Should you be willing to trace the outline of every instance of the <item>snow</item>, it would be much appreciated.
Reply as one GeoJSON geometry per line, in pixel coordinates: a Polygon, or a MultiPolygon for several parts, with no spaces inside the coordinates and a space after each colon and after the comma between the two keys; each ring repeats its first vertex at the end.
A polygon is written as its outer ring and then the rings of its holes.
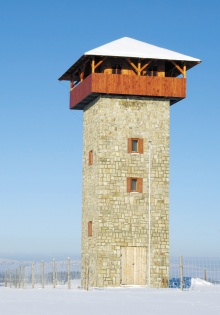
{"type": "Polygon", "coordinates": [[[191,288],[194,289],[195,287],[208,286],[213,286],[213,284],[209,282],[202,279],[196,278],[197,279],[193,278],[192,277],[191,284],[191,288]]]}
{"type": "Polygon", "coordinates": [[[83,55],[113,56],[122,57],[130,57],[155,59],[172,60],[191,61],[196,62],[200,62],[201,60],[185,55],[163,48],[156,46],[137,40],[127,37],[123,37],[123,38],[116,40],[87,52],[83,55]]]}
{"type": "Polygon", "coordinates": [[[0,315],[34,315],[36,314],[47,315],[126,315],[182,315],[190,314],[197,315],[205,315],[209,314],[216,315],[220,315],[220,286],[216,286],[199,279],[193,279],[192,289],[185,291],[178,289],[155,289],[135,287],[125,288],[99,289],[93,289],[86,291],[77,288],[76,286],[70,290],[61,288],[32,289],[24,290],[0,287],[0,315]]]}

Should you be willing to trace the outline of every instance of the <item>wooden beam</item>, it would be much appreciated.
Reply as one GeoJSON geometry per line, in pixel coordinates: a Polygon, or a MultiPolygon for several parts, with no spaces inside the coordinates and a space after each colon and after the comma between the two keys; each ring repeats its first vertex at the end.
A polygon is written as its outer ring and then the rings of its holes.
{"type": "Polygon", "coordinates": [[[186,68],[184,73],[184,66],[183,69],[176,63],[174,61],[170,60],[170,61],[179,71],[183,76],[185,79],[186,75],[186,68]]]}
{"type": "Polygon", "coordinates": [[[134,68],[134,69],[138,74],[139,69],[138,71],[138,67],[136,67],[136,65],[129,59],[131,58],[126,58],[126,59],[130,65],[134,68]]]}
{"type": "Polygon", "coordinates": [[[93,55],[92,60],[91,67],[92,69],[92,73],[95,73],[95,58],[93,55]]]}
{"type": "Polygon", "coordinates": [[[73,81],[70,81],[70,91],[74,88],[74,84],[75,85],[73,81]]]}
{"type": "Polygon", "coordinates": [[[141,62],[139,60],[138,65],[138,76],[140,76],[141,72],[141,62]]]}
{"type": "Polygon", "coordinates": [[[104,58],[97,63],[94,67],[95,69],[100,65],[102,64],[106,57],[104,58]]]}
{"type": "Polygon", "coordinates": [[[186,77],[186,65],[184,65],[183,70],[184,74],[183,75],[185,79],[186,77]]]}
{"type": "Polygon", "coordinates": [[[105,57],[96,64],[95,63],[95,57],[93,56],[91,64],[92,73],[95,73],[95,69],[100,65],[101,65],[106,58],[107,57],[105,57]]]}
{"type": "Polygon", "coordinates": [[[140,70],[141,72],[148,67],[153,60],[148,60],[150,61],[143,66],[142,67],[140,70]]]}
{"type": "Polygon", "coordinates": [[[80,81],[82,82],[84,78],[86,64],[85,62],[80,69],[79,67],[79,73],[80,81]]]}
{"type": "Polygon", "coordinates": [[[148,63],[147,63],[141,67],[141,62],[138,62],[138,67],[129,59],[131,58],[126,58],[126,59],[128,62],[133,68],[137,73],[139,75],[141,75],[141,72],[148,67],[153,60],[149,60],[148,63]]]}

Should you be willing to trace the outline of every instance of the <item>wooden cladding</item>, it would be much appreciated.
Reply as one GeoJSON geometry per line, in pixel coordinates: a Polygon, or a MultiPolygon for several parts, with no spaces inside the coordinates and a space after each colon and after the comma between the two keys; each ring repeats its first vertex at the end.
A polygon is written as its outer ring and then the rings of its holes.
{"type": "Polygon", "coordinates": [[[128,153],[136,153],[143,154],[143,139],[141,138],[129,138],[128,141],[128,153]]]}
{"type": "Polygon", "coordinates": [[[88,224],[88,237],[91,237],[92,235],[92,221],[89,221],[88,224]]]}
{"type": "Polygon", "coordinates": [[[70,108],[82,109],[87,104],[92,100],[91,96],[95,93],[95,97],[101,94],[131,95],[140,96],[159,97],[163,97],[172,99],[181,99],[186,97],[186,79],[184,78],[163,77],[145,76],[134,76],[118,74],[92,73],[82,82],[70,91],[70,108]]]}
{"type": "Polygon", "coordinates": [[[143,191],[143,178],[128,177],[127,180],[127,192],[137,192],[142,193],[143,191]]]}
{"type": "Polygon", "coordinates": [[[93,163],[93,152],[91,149],[89,152],[89,163],[88,163],[90,167],[93,163]]]}

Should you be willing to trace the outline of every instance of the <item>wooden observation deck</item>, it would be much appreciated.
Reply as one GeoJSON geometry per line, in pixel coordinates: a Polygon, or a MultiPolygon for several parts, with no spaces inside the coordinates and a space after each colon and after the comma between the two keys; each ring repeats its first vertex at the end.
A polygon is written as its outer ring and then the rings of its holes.
{"type": "Polygon", "coordinates": [[[117,74],[112,74],[92,73],[82,82],[70,91],[70,109],[83,109],[85,105],[86,105],[94,99],[101,94],[128,95],[138,96],[161,97],[170,99],[171,103],[172,104],[186,97],[186,78],[159,77],[137,76],[132,76],[117,74]]]}
{"type": "Polygon", "coordinates": [[[171,105],[186,97],[186,71],[197,64],[201,62],[200,60],[165,49],[154,46],[129,38],[125,37],[87,52],[62,75],[58,80],[66,80],[70,81],[70,109],[82,109],[94,99],[100,95],[119,95],[136,96],[160,98],[165,98],[169,99],[171,105]]]}

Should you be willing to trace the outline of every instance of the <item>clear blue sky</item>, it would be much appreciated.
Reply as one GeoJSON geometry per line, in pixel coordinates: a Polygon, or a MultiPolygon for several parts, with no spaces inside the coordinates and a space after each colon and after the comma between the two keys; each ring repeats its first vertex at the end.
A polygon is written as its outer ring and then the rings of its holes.
{"type": "Polygon", "coordinates": [[[220,59],[220,1],[188,0],[181,1],[173,0],[100,1],[48,0],[43,1],[19,0],[0,1],[0,141],[0,257],[14,257],[18,255],[25,257],[61,257],[80,255],[81,225],[82,141],[82,111],[69,111],[69,84],[57,80],[84,52],[119,38],[126,36],[201,59],[202,63],[187,72],[187,98],[171,107],[170,194],[170,255],[201,256],[220,256],[220,205],[219,201],[220,157],[220,87],[219,83],[220,59]]]}

